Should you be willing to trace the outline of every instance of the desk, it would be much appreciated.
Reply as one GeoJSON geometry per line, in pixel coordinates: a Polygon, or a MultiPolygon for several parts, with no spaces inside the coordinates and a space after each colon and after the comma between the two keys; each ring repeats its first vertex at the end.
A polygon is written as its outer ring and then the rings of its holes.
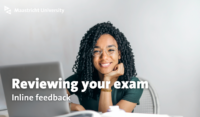
{"type": "MultiPolygon", "coordinates": [[[[8,111],[7,110],[3,110],[1,111],[0,112],[0,117],[10,117],[8,115],[8,111]]],[[[167,116],[170,117],[184,117],[182,116],[167,116]]],[[[159,115],[155,116],[158,117],[159,117],[159,115]]],[[[132,116],[131,115],[131,117],[132,117],[132,116]]],[[[136,116],[135,115],[135,117],[136,117],[136,116]]],[[[146,117],[146,116],[145,115],[145,117],[146,117]]]]}

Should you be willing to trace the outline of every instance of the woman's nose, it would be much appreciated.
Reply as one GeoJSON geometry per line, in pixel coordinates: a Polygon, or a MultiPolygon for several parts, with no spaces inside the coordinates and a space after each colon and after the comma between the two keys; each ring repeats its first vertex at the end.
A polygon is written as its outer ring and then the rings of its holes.
{"type": "Polygon", "coordinates": [[[102,59],[106,59],[108,56],[105,50],[103,50],[101,56],[102,59]]]}

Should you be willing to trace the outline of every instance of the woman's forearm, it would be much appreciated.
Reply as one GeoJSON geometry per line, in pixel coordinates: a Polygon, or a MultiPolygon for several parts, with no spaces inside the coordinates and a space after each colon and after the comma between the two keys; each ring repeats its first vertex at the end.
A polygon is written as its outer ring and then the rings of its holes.
{"type": "MultiPolygon", "coordinates": [[[[99,106],[98,111],[100,111],[104,113],[105,111],[106,113],[109,108],[109,106],[112,106],[113,105],[112,100],[112,93],[111,95],[112,92],[103,91],[101,90],[99,102],[99,106]]],[[[108,89],[111,90],[111,88],[108,89]]]]}
{"type": "Polygon", "coordinates": [[[82,111],[86,109],[81,105],[73,103],[70,103],[70,107],[71,111],[82,111]]]}
{"type": "Polygon", "coordinates": [[[114,82],[119,78],[115,77],[117,78],[112,78],[112,79],[109,77],[105,77],[102,79],[104,82],[109,81],[110,82],[109,87],[107,90],[111,90],[111,91],[103,91],[101,90],[99,102],[99,106],[98,111],[100,111],[104,113],[105,111],[106,113],[109,108],[109,106],[113,106],[112,99],[112,91],[111,88],[114,84],[114,82]]]}

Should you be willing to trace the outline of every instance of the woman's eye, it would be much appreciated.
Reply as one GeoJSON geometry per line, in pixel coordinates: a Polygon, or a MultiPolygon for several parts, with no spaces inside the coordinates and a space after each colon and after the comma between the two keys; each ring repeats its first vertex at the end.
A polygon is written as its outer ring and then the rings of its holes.
{"type": "Polygon", "coordinates": [[[95,49],[94,53],[100,53],[100,51],[96,50],[95,49]]]}
{"type": "Polygon", "coordinates": [[[113,49],[109,49],[109,52],[116,51],[113,49]]]}

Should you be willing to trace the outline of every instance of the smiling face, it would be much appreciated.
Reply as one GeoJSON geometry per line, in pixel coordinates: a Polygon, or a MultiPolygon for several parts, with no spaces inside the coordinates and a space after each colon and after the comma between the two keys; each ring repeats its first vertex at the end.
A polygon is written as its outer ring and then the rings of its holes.
{"type": "Polygon", "coordinates": [[[106,74],[111,72],[118,63],[119,59],[121,59],[120,52],[119,50],[118,52],[118,45],[116,41],[112,36],[108,34],[103,34],[105,35],[101,35],[99,39],[98,39],[96,44],[95,45],[93,53],[93,64],[97,71],[101,74],[106,74]]]}

